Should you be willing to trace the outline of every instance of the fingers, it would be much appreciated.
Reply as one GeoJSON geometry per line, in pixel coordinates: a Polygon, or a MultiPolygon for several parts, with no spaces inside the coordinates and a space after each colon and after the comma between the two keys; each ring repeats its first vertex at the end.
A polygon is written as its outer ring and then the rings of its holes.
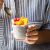
{"type": "Polygon", "coordinates": [[[26,32],[26,36],[29,36],[38,35],[38,32],[36,31],[32,31],[27,33],[26,32]]]}
{"type": "Polygon", "coordinates": [[[35,44],[37,42],[35,40],[31,41],[33,40],[27,40],[27,37],[24,42],[28,44],[35,44]]]}
{"type": "Polygon", "coordinates": [[[37,42],[38,38],[38,36],[29,36],[31,37],[26,37],[24,42],[28,44],[35,44],[37,42]]]}
{"type": "Polygon", "coordinates": [[[34,36],[29,36],[28,35],[27,40],[35,41],[33,40],[38,40],[38,36],[36,35],[34,36]]]}
{"type": "Polygon", "coordinates": [[[38,31],[32,31],[27,33],[26,34],[27,40],[38,40],[38,31]]]}
{"type": "Polygon", "coordinates": [[[26,42],[28,44],[35,44],[38,39],[38,31],[36,30],[37,26],[32,25],[31,27],[28,27],[25,40],[23,41],[26,42]]]}
{"type": "Polygon", "coordinates": [[[26,42],[28,44],[35,44],[39,37],[38,36],[38,32],[37,31],[34,31],[26,33],[25,43],[26,42]]]}
{"type": "Polygon", "coordinates": [[[27,32],[29,32],[37,29],[37,28],[36,24],[35,26],[29,26],[31,27],[28,26],[27,32]]]}

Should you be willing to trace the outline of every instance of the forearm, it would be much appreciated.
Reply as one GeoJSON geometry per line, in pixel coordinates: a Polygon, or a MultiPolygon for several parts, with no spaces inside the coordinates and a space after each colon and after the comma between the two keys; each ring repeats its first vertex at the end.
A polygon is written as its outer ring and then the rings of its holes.
{"type": "Polygon", "coordinates": [[[42,30],[37,33],[39,33],[37,42],[35,43],[37,44],[48,43],[49,42],[50,44],[50,30],[45,30],[47,29],[43,30],[42,30]]]}

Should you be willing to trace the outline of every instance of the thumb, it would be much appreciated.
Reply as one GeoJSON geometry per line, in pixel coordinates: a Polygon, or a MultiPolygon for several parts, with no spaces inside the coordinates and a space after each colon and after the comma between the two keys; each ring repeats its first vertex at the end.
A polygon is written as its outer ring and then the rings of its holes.
{"type": "Polygon", "coordinates": [[[30,31],[36,30],[36,26],[32,26],[30,27],[28,26],[27,32],[32,32],[30,31]]]}

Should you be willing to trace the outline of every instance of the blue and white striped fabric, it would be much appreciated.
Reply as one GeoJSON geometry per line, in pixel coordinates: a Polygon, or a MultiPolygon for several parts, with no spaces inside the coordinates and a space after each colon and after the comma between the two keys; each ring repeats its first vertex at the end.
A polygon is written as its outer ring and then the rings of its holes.
{"type": "MultiPolygon", "coordinates": [[[[21,42],[21,41],[15,41],[15,39],[13,37],[10,32],[9,23],[11,22],[9,20],[10,20],[10,18],[14,18],[16,14],[17,17],[24,16],[27,17],[29,19],[29,22],[37,22],[43,20],[44,17],[46,20],[45,13],[44,14],[45,6],[47,2],[49,1],[49,4],[50,4],[50,0],[15,0],[15,3],[14,0],[4,0],[7,7],[11,8],[12,11],[13,13],[12,13],[12,16],[10,17],[9,19],[7,18],[7,19],[5,19],[5,32],[4,32],[6,38],[5,38],[5,43],[4,43],[5,45],[4,45],[4,49],[3,50],[28,50],[31,49],[31,46],[30,46],[24,43],[24,42],[21,42]],[[16,7],[16,10],[15,10],[15,7],[16,7]]],[[[4,7],[2,13],[1,13],[4,18],[6,15],[5,15],[4,7]]],[[[39,50],[39,48],[36,49],[37,46],[36,47],[32,47],[32,50],[39,50]]],[[[42,50],[44,50],[44,48],[42,50]]],[[[45,50],[47,50],[46,48],[45,50]]],[[[48,17],[49,18],[49,17],[48,17]]],[[[43,22],[43,21],[42,21],[43,22]]],[[[48,45],[47,45],[48,46],[48,45]]],[[[47,48],[47,47],[46,47],[47,48]]],[[[50,47],[49,47],[50,48],[50,47]]]]}
{"type": "MultiPolygon", "coordinates": [[[[16,12],[18,18],[18,13],[19,15],[20,16],[24,16],[28,18],[29,20],[29,22],[35,22],[40,21],[44,19],[42,18],[46,18],[45,15],[44,10],[45,12],[45,7],[48,1],[49,0],[16,0],[16,10],[17,14],[16,12]],[[17,4],[17,2],[18,2],[18,3],[17,4]]],[[[42,21],[42,22],[43,22],[44,21],[42,21]]]]}

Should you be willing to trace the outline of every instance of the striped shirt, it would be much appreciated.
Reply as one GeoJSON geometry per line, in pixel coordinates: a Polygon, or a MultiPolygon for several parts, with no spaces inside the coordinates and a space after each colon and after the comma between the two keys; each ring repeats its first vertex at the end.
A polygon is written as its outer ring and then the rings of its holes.
{"type": "Polygon", "coordinates": [[[47,3],[50,8],[50,0],[17,0],[15,1],[16,3],[16,16],[18,17],[23,16],[28,18],[30,24],[30,22],[42,22],[46,20],[48,20],[49,14],[49,10],[48,12],[46,11],[47,9],[46,10],[47,3]]]}

